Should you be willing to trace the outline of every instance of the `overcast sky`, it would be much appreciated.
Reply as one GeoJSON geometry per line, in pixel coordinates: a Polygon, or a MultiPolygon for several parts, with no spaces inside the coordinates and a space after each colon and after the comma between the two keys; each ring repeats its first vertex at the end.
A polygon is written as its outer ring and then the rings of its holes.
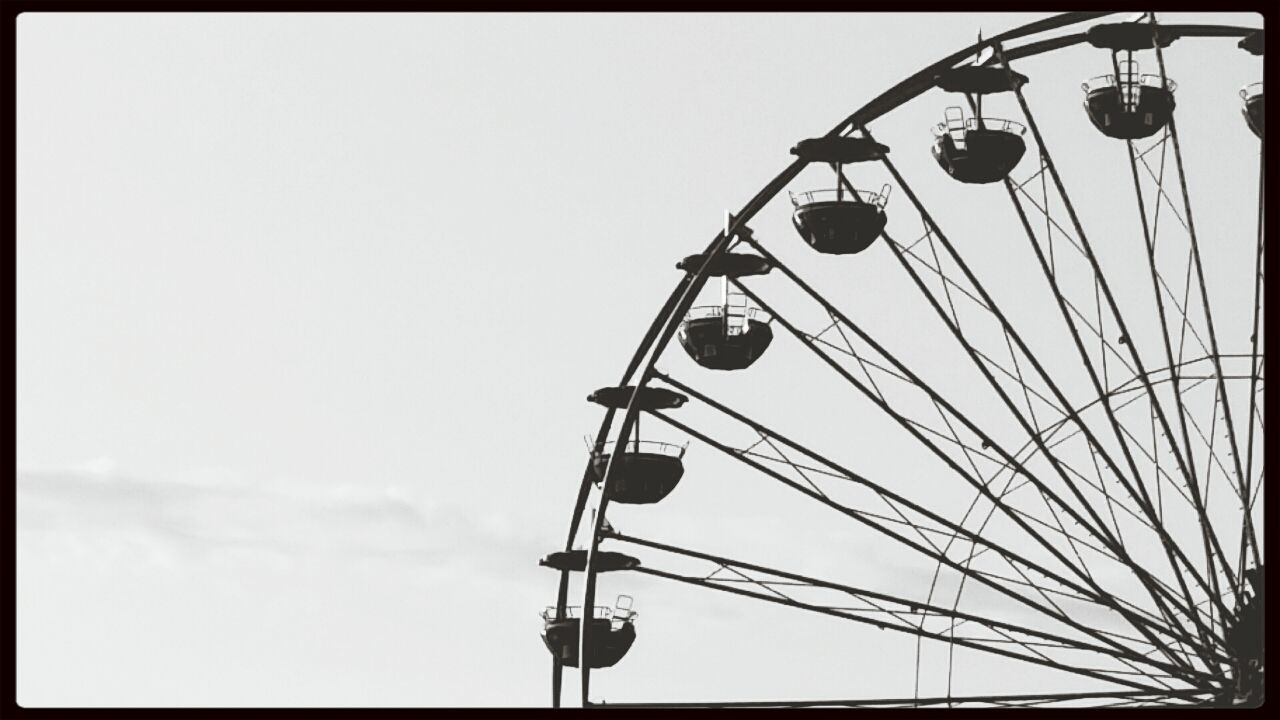
{"type": "MultiPolygon", "coordinates": [[[[871,97],[948,52],[1041,15],[299,14],[24,14],[18,19],[17,326],[18,700],[22,705],[541,705],[548,701],[549,662],[536,613],[554,600],[555,576],[535,561],[561,544],[599,412],[584,396],[616,379],[677,276],[675,261],[704,247],[722,221],[787,164],[795,141],[822,134],[871,97]]],[[[837,697],[910,692],[914,643],[868,652],[881,635],[728,598],[610,578],[601,595],[635,594],[641,634],[630,656],[594,684],[609,699],[740,697],[837,697]]],[[[1261,62],[1218,40],[1209,63],[1168,51],[1187,119],[1187,164],[1197,170],[1197,223],[1235,244],[1210,271],[1230,304],[1250,301],[1252,284],[1230,282],[1251,262],[1257,143],[1239,115],[1238,87],[1261,79],[1261,62]]],[[[747,559],[790,543],[808,565],[836,564],[887,587],[919,589],[928,583],[813,511],[698,469],[695,445],[680,493],[653,509],[622,508],[619,522],[698,539],[747,559]]],[[[1079,107],[1079,81],[1110,70],[1106,56],[1080,47],[1030,68],[1029,97],[1048,103],[1044,124],[1098,224],[1134,214],[1122,148],[1096,134],[1079,107]]],[[[845,398],[800,377],[820,367],[782,336],[741,391],[772,402],[780,421],[836,444],[854,434],[872,471],[912,470],[911,447],[865,407],[839,421],[845,398]]],[[[905,172],[942,203],[993,273],[1042,283],[986,239],[1016,234],[1006,202],[951,185],[929,157],[930,127],[954,99],[932,93],[875,128],[905,172]],[[1000,232],[982,207],[997,207],[1000,232]]],[[[836,285],[861,295],[858,316],[942,378],[955,345],[924,305],[904,310],[893,299],[907,280],[882,253],[836,285]]],[[[801,258],[784,194],[756,224],[757,234],[801,258]]],[[[699,371],[675,347],[665,367],[694,378],[699,371]]],[[[877,168],[853,180],[874,189],[889,179],[877,168]]],[[[1017,104],[1001,98],[991,113],[1018,118],[1017,104]]],[[[1248,347],[1236,313],[1230,351],[1248,347]]],[[[823,184],[814,168],[792,190],[823,184]]],[[[1260,19],[1239,15],[1210,21],[1259,25],[1260,19]]],[[[921,228],[901,214],[901,240],[921,228]]],[[[910,208],[899,191],[890,209],[910,208]]]]}

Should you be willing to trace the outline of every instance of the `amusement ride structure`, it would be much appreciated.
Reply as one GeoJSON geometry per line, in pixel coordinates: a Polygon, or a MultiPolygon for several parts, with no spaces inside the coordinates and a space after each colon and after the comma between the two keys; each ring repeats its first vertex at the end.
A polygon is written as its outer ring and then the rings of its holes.
{"type": "Polygon", "coordinates": [[[616,384],[589,393],[605,416],[590,447],[564,547],[540,561],[559,575],[557,599],[543,614],[553,705],[561,705],[566,669],[579,678],[580,704],[590,705],[592,672],[619,672],[639,633],[630,595],[608,608],[596,604],[602,574],[622,589],[633,573],[859,623],[947,650],[945,695],[802,699],[608,700],[608,706],[1027,706],[1258,705],[1263,695],[1263,185],[1265,171],[1261,28],[1164,22],[1154,14],[1069,13],[1041,20],[961,48],[893,86],[821,136],[794,143],[793,161],[734,214],[705,249],[676,263],[680,275],[616,384]],[[684,479],[688,453],[722,453],[746,473],[775,481],[919,560],[934,579],[922,589],[867,587],[626,534],[608,522],[611,502],[656,512],[684,479]],[[843,384],[883,425],[856,430],[863,443],[880,431],[901,433],[938,472],[910,486],[819,451],[817,441],[767,425],[728,401],[657,368],[674,339],[700,372],[747,378],[785,343],[843,384]],[[759,237],[748,224],[785,189],[798,238],[829,264],[856,263],[876,254],[896,270],[882,281],[911,287],[938,328],[929,351],[969,375],[963,388],[949,388],[890,348],[918,325],[878,337],[778,255],[795,237],[759,237]],[[1024,91],[1040,64],[1070,48],[1092,52],[1102,74],[1083,83],[1076,122],[1089,123],[1126,171],[1105,179],[1128,228],[1107,241],[1075,199],[1093,190],[1068,188],[1054,144],[1024,91]],[[914,148],[888,147],[873,132],[911,103],[936,103],[931,154],[944,180],[992,209],[984,244],[1007,243],[1006,267],[991,267],[969,233],[951,234],[892,158],[928,150],[928,135],[914,148]],[[1195,190],[1223,192],[1190,182],[1178,122],[1183,112],[1221,115],[1217,132],[1241,136],[1229,146],[1257,148],[1257,168],[1232,191],[1258,204],[1231,233],[1197,227],[1195,190]],[[1201,66],[1223,52],[1256,56],[1256,75],[1230,79],[1231,107],[1179,106],[1173,59],[1201,66]],[[1071,682],[1006,693],[952,691],[954,651],[1013,661],[1071,682]],[[891,237],[889,213],[919,221],[921,237],[891,237]],[[831,189],[791,186],[809,168],[831,174],[831,189]],[[678,443],[641,436],[641,420],[649,434],[653,425],[679,435],[678,443]],[[930,490],[929,482],[963,490],[966,502],[930,490]],[[715,428],[691,419],[694,405],[716,420],[715,428]],[[753,440],[735,444],[722,430],[730,425],[753,440]],[[1012,275],[1020,294],[1001,289],[999,275],[1012,275]],[[720,292],[709,304],[698,304],[709,284],[720,292]],[[1117,267],[1121,250],[1136,263],[1117,267]],[[1017,119],[988,115],[996,106],[1017,119]]]}

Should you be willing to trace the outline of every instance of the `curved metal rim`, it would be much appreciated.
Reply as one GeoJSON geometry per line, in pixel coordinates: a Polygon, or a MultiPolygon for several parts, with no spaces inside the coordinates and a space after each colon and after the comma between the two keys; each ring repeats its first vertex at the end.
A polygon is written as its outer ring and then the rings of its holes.
{"type": "MultiPolygon", "coordinates": [[[[732,245],[731,239],[810,162],[798,158],[768,183],[735,215],[730,215],[724,231],[717,235],[701,254],[702,261],[696,272],[684,274],[651,324],[623,374],[619,385],[627,385],[647,355],[648,359],[626,407],[616,442],[628,440],[639,413],[635,402],[640,390],[652,380],[656,364],[709,277],[713,262],[732,245]]],[[[1064,13],[1023,25],[964,48],[928,66],[877,96],[837,125],[825,137],[834,137],[859,129],[935,87],[938,73],[966,66],[965,59],[977,56],[983,49],[1013,40],[1116,14],[1116,11],[1064,13]]],[[[593,606],[596,575],[593,566],[608,503],[608,494],[614,474],[612,456],[600,484],[600,502],[595,517],[585,572],[583,606],[593,606]]],[[[1003,56],[1009,60],[1031,57],[1087,42],[1086,33],[1077,33],[1004,50],[1003,56]]],[[[1247,37],[1259,29],[1236,26],[1200,25],[1165,25],[1176,37],[1247,37]]],[[[564,550],[572,550],[593,484],[591,462],[589,458],[572,515],[564,550]]],[[[561,615],[566,607],[570,571],[561,571],[556,610],[561,615]]],[[[596,447],[603,443],[611,431],[616,410],[611,408],[606,411],[596,438],[596,447]]],[[[589,706],[590,663],[581,663],[581,706],[589,706]]],[[[562,665],[553,659],[553,707],[560,707],[562,665]]],[[[580,634],[580,654],[587,643],[588,631],[580,634]]]]}

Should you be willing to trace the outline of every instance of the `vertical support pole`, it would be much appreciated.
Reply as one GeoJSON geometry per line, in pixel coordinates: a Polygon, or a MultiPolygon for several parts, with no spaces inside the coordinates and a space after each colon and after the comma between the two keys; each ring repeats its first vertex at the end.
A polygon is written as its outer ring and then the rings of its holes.
{"type": "MultiPolygon", "coordinates": [[[[728,338],[730,326],[730,288],[727,275],[721,279],[721,324],[723,337],[728,338]]],[[[733,216],[726,208],[724,228],[725,237],[729,237],[733,216]]]]}

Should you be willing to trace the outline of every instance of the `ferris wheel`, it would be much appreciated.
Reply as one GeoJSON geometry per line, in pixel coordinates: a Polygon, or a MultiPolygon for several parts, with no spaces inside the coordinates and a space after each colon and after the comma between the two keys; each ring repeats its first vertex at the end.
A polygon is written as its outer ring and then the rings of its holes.
{"type": "MultiPolygon", "coordinates": [[[[1263,693],[1263,109],[1261,28],[1168,22],[1154,14],[1067,13],[982,39],[905,78],[819,137],[795,142],[792,162],[725,222],[708,247],[677,262],[679,277],[616,384],[589,394],[605,413],[588,453],[564,548],[541,559],[560,576],[556,602],[543,613],[543,639],[552,657],[552,700],[559,707],[567,667],[579,679],[581,703],[615,706],[1027,706],[1258,705],[1263,693]],[[832,693],[820,698],[753,696],[592,698],[592,672],[625,674],[628,655],[648,651],[631,594],[597,607],[602,583],[625,594],[636,577],[686,586],[730,601],[871,628],[915,658],[911,693],[832,693]],[[686,469],[686,461],[716,455],[725,473],[763,483],[873,539],[820,576],[811,563],[754,557],[634,532],[608,509],[659,516],[680,495],[679,486],[709,481],[686,469]],[[1099,72],[1081,85],[1043,87],[1035,108],[1031,91],[1067,53],[1099,72]],[[996,664],[982,685],[965,685],[960,657],[996,664]],[[877,562],[914,572],[915,582],[889,582],[867,569],[877,562]],[[1203,71],[1227,55],[1253,75],[1203,71]],[[923,111],[937,119],[931,138],[908,118],[923,111]]],[[[736,498],[727,495],[717,511],[731,517],[736,498]]]]}

